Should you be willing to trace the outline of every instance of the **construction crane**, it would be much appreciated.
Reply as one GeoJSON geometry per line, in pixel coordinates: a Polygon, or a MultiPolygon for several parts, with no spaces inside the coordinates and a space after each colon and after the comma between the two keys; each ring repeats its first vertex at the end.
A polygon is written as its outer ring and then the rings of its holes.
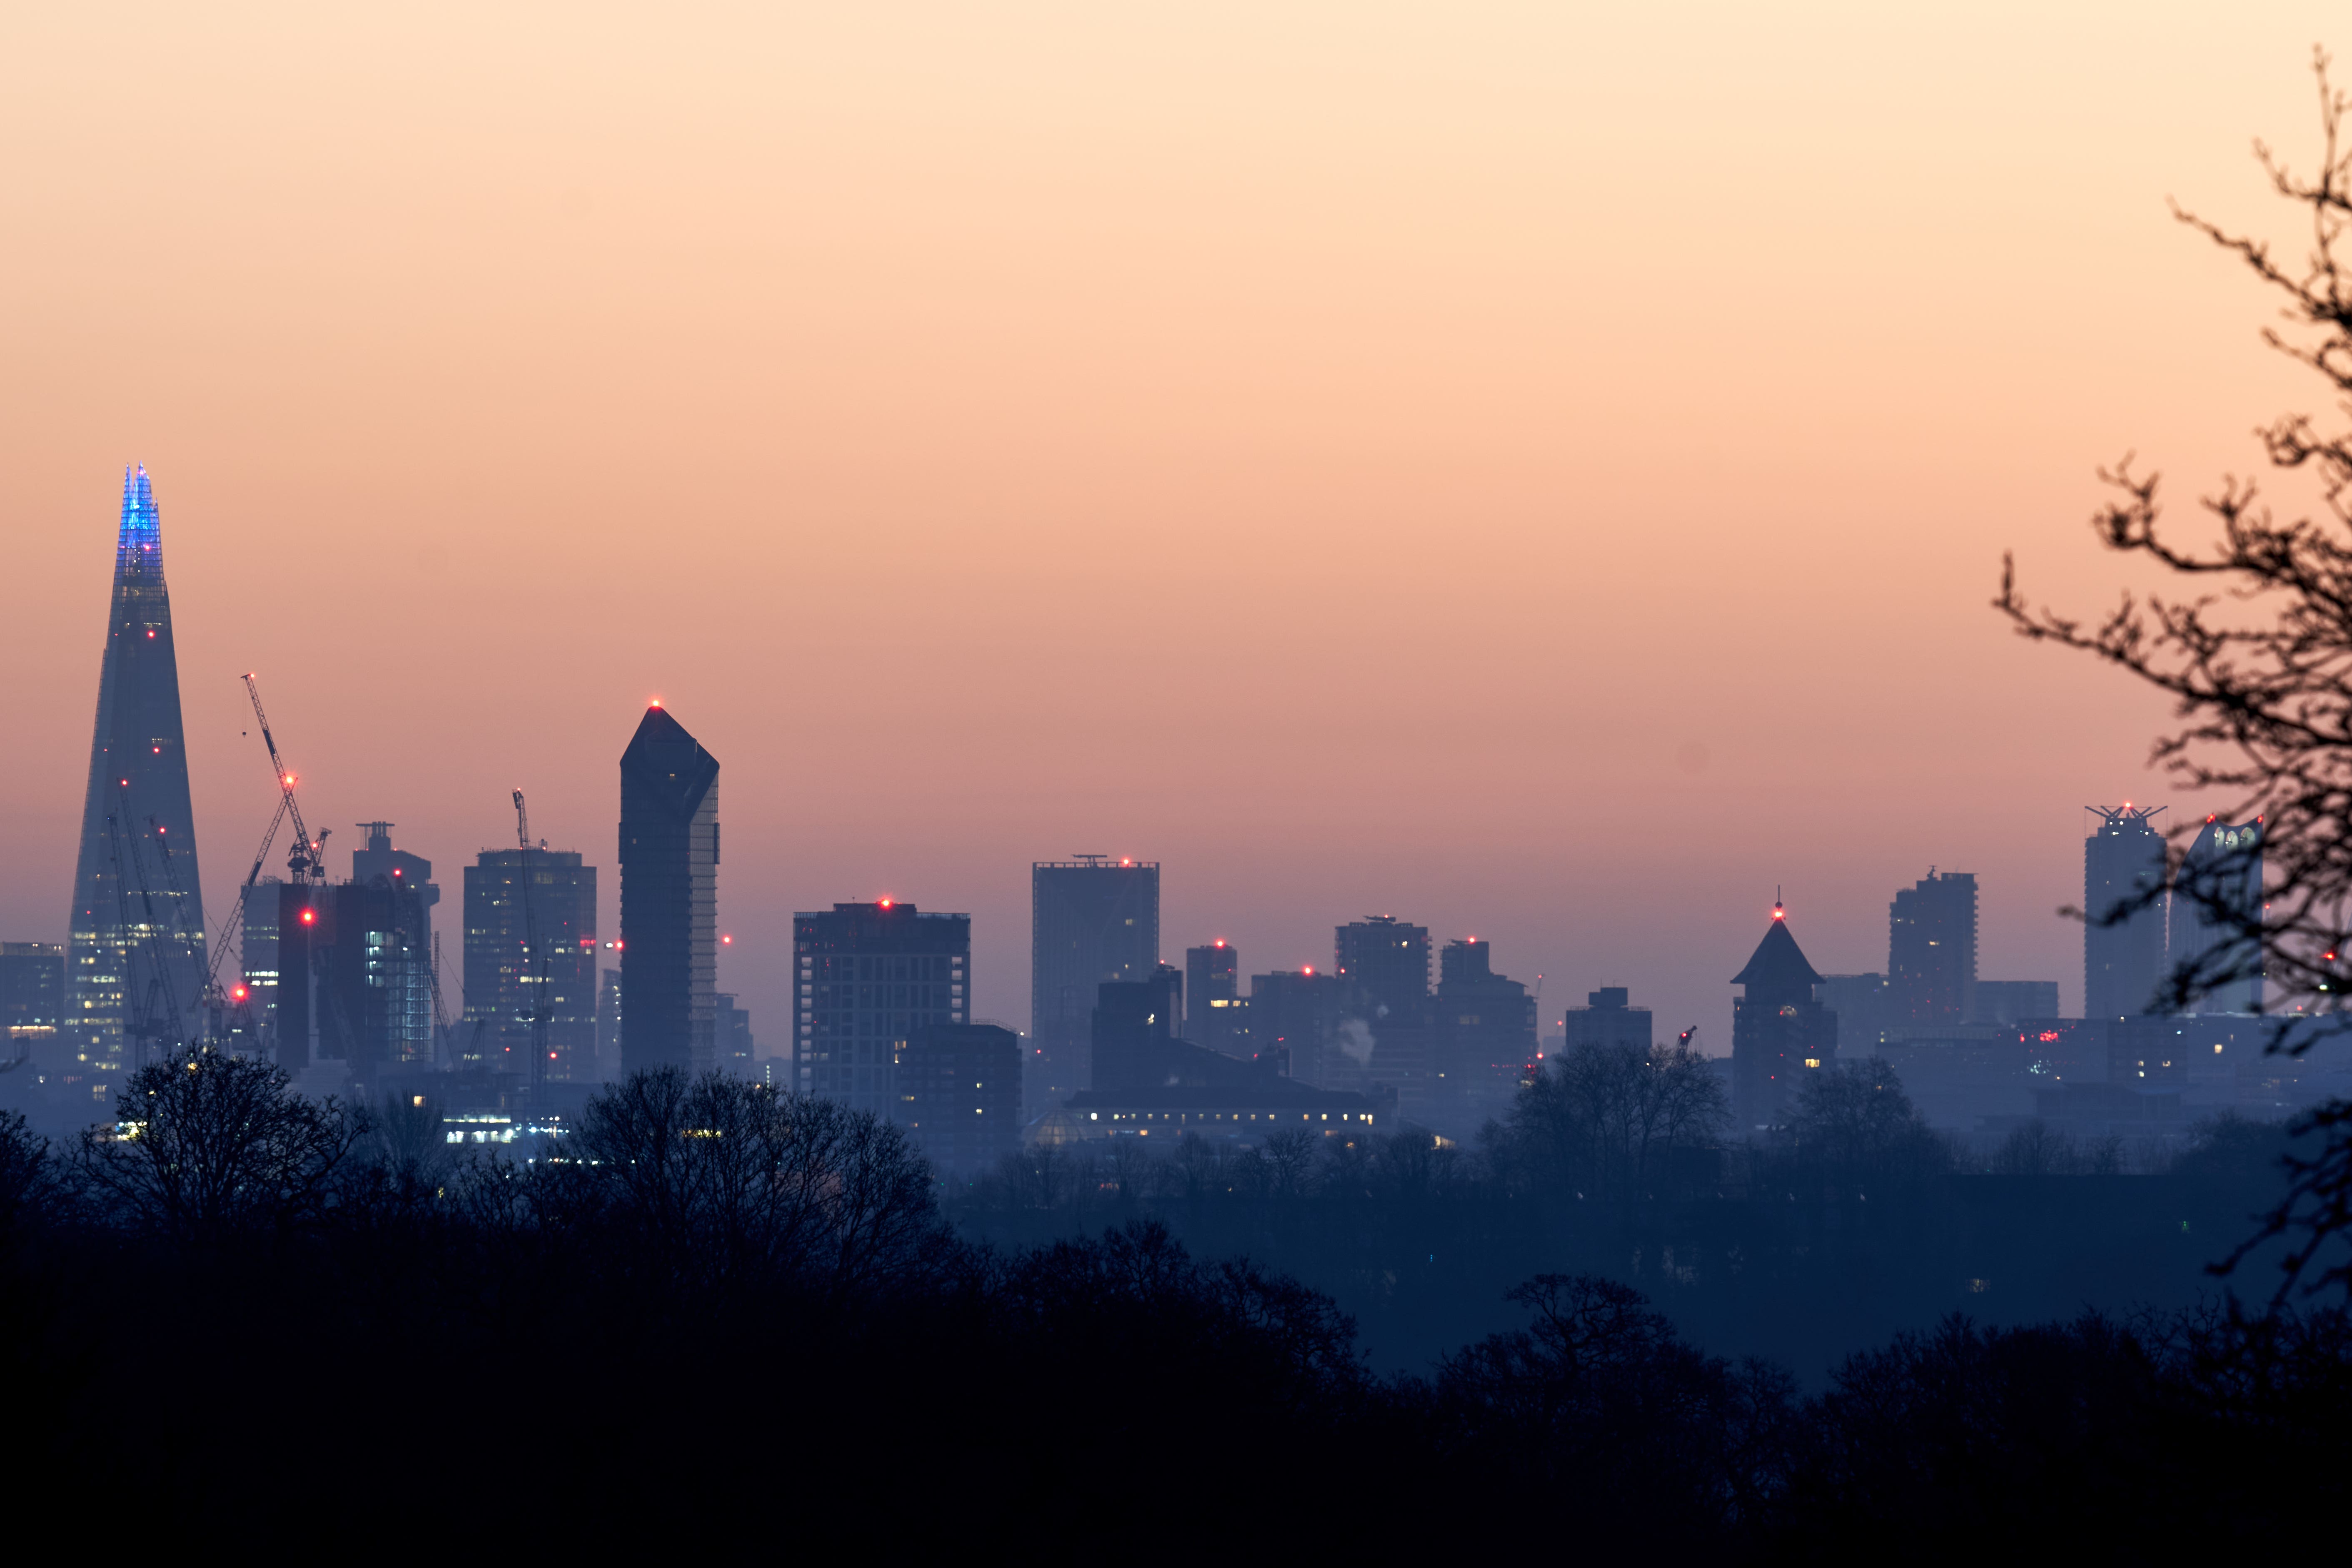
{"type": "Polygon", "coordinates": [[[531,972],[523,977],[525,984],[532,987],[530,1014],[531,1085],[535,1102],[540,1098],[551,1056],[549,1040],[551,1008],[548,1003],[549,968],[537,927],[531,892],[533,879],[530,853],[532,847],[523,792],[517,788],[511,795],[517,815],[526,946],[531,972]]]}
{"type": "Polygon", "coordinates": [[[283,805],[296,830],[296,842],[288,860],[293,881],[299,883],[325,881],[324,832],[314,841],[302,818],[295,795],[295,777],[282,762],[260,698],[255,675],[249,671],[243,678],[282,795],[283,805]]]}
{"type": "MultiPolygon", "coordinates": [[[[209,951],[202,998],[210,1018],[213,1036],[216,1041],[224,1037],[222,1017],[226,1004],[219,981],[219,970],[233,937],[240,947],[247,901],[260,874],[278,830],[288,816],[288,798],[281,794],[275,812],[266,830],[253,863],[209,951]]],[[[238,996],[241,1014],[245,1011],[243,995],[238,996]]]]}

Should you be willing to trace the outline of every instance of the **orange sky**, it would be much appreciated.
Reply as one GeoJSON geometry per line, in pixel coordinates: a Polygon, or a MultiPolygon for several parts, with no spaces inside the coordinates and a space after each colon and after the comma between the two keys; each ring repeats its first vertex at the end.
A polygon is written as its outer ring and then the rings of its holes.
{"type": "Polygon", "coordinates": [[[2084,532],[2095,465],[2134,447],[2191,490],[2259,461],[2249,427],[2311,391],[2255,343],[2269,302],[2165,213],[2166,195],[2296,238],[2246,154],[2256,133],[2308,164],[2316,135],[2305,58],[2341,8],[2080,5],[1559,7],[1351,5],[586,7],[18,7],[0,22],[0,529],[8,745],[0,755],[0,937],[63,939],[122,465],[147,462],[163,513],[208,901],[221,912],[273,805],[236,676],[257,669],[315,826],[390,816],[456,899],[463,859],[511,834],[508,791],[527,790],[536,829],[606,868],[609,935],[618,752],[655,693],[722,759],[724,984],[780,1047],[791,910],[882,894],[974,913],[979,1012],[1026,1026],[1027,862],[1091,849],[1163,861],[1167,952],[1223,934],[1251,971],[1328,962],[1335,921],[1382,910],[1494,941],[1499,968],[1545,984],[1545,1014],[1615,982],[1725,1052],[1733,973],[1783,884],[1797,935],[1824,971],[1883,967],[1887,899],[1933,864],[1984,879],[1983,975],[2059,979],[2080,1005],[2080,935],[2051,912],[2078,892],[2083,804],[2166,797],[2142,767],[2159,707],[2100,672],[2013,642],[1985,605],[2010,545],[2035,587],[2089,608],[2120,580],[2084,532]]]}

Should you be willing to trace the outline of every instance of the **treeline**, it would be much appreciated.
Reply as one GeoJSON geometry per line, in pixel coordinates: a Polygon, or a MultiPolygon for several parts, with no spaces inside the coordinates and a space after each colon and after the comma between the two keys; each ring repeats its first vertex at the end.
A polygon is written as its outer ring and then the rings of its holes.
{"type": "MultiPolygon", "coordinates": [[[[2217,1311],[1987,1331],[1958,1320],[1851,1360],[1814,1395],[1773,1364],[1706,1354],[1630,1286],[1591,1274],[1535,1269],[1509,1290],[1516,1323],[1405,1374],[1378,1375],[1333,1299],[1260,1264],[1187,1247],[1154,1215],[1031,1246],[986,1246],[949,1224],[931,1172],[896,1129],[840,1108],[719,1077],[641,1073],[599,1096],[556,1157],[520,1163],[443,1145],[435,1107],[399,1100],[361,1110],[299,1099],[268,1065],[195,1052],[137,1074],[114,1131],[60,1150],[0,1123],[0,1342],[15,1431],[16,1516],[136,1542],[479,1549],[490,1540],[665,1540],[680,1551],[864,1542],[890,1550],[1250,1551],[1309,1543],[1352,1553],[1542,1540],[1767,1557],[1873,1548],[1932,1530],[1937,1546],[2071,1539],[2111,1550],[2206,1537],[2263,1543],[2342,1497],[2352,1330],[2338,1310],[2248,1319],[2217,1311]]],[[[1341,1223],[1344,1179],[1373,1191],[1442,1190],[1462,1163],[1391,1144],[1330,1152],[1269,1147],[1259,1202],[1341,1223]]],[[[1696,1180],[1670,1135],[1599,1184],[1696,1180]]]]}
{"type": "MultiPolygon", "coordinates": [[[[2224,1119],[2151,1174],[2135,1175],[2117,1143],[2077,1142],[2028,1123],[1987,1163],[1927,1126],[1884,1061],[1848,1062],[1808,1076],[1786,1122],[1765,1139],[1734,1137],[1718,1075],[1689,1051],[1590,1047],[1561,1058],[1472,1144],[1440,1147],[1424,1135],[1328,1139],[1294,1131],[1245,1150],[1190,1139],[1133,1138],[1023,1152],[947,1194],[947,1209],[965,1235],[1012,1247],[1145,1220],[1165,1224],[1198,1253],[1254,1256],[1335,1296],[1384,1369],[1409,1370],[1513,1321],[1504,1292],[1540,1271],[1589,1271],[1635,1285],[1702,1343],[1725,1353],[1766,1355],[1816,1380],[1841,1358],[1954,1310],[1995,1322],[2073,1315],[2086,1305],[2188,1307],[2221,1288],[2209,1273],[2279,1200],[2291,1139],[2283,1128],[2224,1119]]],[[[2266,1300],[2277,1279],[2275,1246],[2246,1260],[2229,1284],[2266,1300]]]]}

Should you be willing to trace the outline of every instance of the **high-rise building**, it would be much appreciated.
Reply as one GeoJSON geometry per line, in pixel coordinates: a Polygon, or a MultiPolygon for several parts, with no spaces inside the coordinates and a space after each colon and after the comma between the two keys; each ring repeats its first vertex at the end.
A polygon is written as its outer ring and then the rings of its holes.
{"type": "Polygon", "coordinates": [[[1239,990],[1237,952],[1221,938],[1211,943],[1186,949],[1186,1015],[1183,1030],[1188,1039],[1230,1055],[1247,1056],[1245,1025],[1239,990]]]}
{"type": "Polygon", "coordinates": [[[278,882],[275,1058],[278,1065],[299,1077],[316,1066],[370,1089],[386,1071],[422,1070],[432,1066],[434,1049],[429,949],[422,943],[425,911],[421,889],[380,879],[369,883],[278,882]]]}
{"type": "Polygon", "coordinates": [[[1604,987],[1589,994],[1587,1006],[1565,1011],[1561,1041],[1564,1050],[1592,1047],[1649,1051],[1654,1041],[1653,1016],[1649,1008],[1630,1006],[1630,993],[1627,987],[1604,987]]]}
{"type": "Polygon", "coordinates": [[[1020,1146],[1023,1052],[1019,1037],[1012,1030],[987,1024],[934,1024],[912,1031],[897,1068],[899,1110],[910,1136],[932,1164],[952,1180],[981,1174],[1020,1146]]]}
{"type": "Polygon", "coordinates": [[[808,1093],[844,1101],[885,1120],[898,1120],[906,1113],[894,1071],[915,1032],[932,1026],[969,1024],[971,921],[967,914],[925,913],[912,904],[885,900],[872,903],[836,903],[830,911],[800,912],[794,916],[794,1063],[797,1086],[808,1093]]]}
{"type": "Polygon", "coordinates": [[[1365,1065],[1366,1077],[1397,1090],[1401,1115],[1425,1116],[1437,1083],[1432,1065],[1431,951],[1428,930],[1382,914],[1335,928],[1335,970],[1356,993],[1364,1027],[1371,1034],[1371,1049],[1365,1065]]]}
{"type": "Polygon", "coordinates": [[[1877,1055],[1893,1026],[1889,988],[1884,973],[1823,975],[1815,989],[1815,998],[1837,1019],[1837,1046],[1841,1055],[1864,1060],[1877,1055]]]}
{"type": "Polygon", "coordinates": [[[596,1052],[601,1076],[609,1080],[619,1079],[622,1072],[621,1041],[622,999],[620,971],[616,968],[603,968],[600,974],[596,1012],[596,1052]]]}
{"type": "Polygon", "coordinates": [[[1514,1096],[1535,1070],[1538,1052],[1537,1004],[1525,984],[1491,970],[1491,944],[1474,937],[1447,942],[1440,953],[1440,977],[1435,998],[1439,1077],[1428,1111],[1442,1130],[1465,1134],[1509,1110],[1514,1096]]]}
{"type": "Polygon", "coordinates": [[[457,1035],[459,1066],[516,1074],[520,1082],[596,1081],[598,874],[579,851],[517,847],[481,850],[474,865],[464,868],[464,1026],[457,1035]],[[530,1058],[535,1010],[543,1001],[548,1012],[548,1060],[535,1076],[530,1058]],[[544,999],[538,995],[542,952],[546,977],[544,999]],[[536,930],[541,953],[531,950],[532,929],[536,930]]]}
{"type": "Polygon", "coordinates": [[[2197,1014],[2252,1014],[2260,1011],[2263,999],[2260,931],[2263,909],[2262,823],[2227,825],[2209,816],[2186,853],[2171,895],[2170,958],[2177,975],[2193,988],[2186,1010],[2197,1014]]]}
{"type": "Polygon", "coordinates": [[[1896,1026],[1914,1027],[1968,1023],[1972,1016],[1977,978],[1978,889],[1975,875],[1931,871],[1912,888],[1898,892],[1891,905],[1887,979],[1890,1011],[1896,1026]]]}
{"type": "Polygon", "coordinates": [[[732,1076],[749,1079],[754,1075],[755,1044],[749,1010],[738,1005],[735,994],[717,993],[715,998],[716,1006],[714,1030],[719,1066],[732,1076]]]}
{"type": "Polygon", "coordinates": [[[719,859],[719,763],[667,710],[657,704],[648,708],[621,761],[620,887],[620,966],[629,1005],[622,1041],[623,1066],[626,1071],[671,1064],[702,1073],[716,1065],[717,875],[719,859]]]}
{"type": "MultiPolygon", "coordinates": [[[[2059,1016],[2059,986],[2057,981],[1978,981],[1971,1023],[2011,1026],[2029,1021],[2059,1016]]],[[[1846,1038],[1842,1021],[1841,1040],[1846,1038]]]]}
{"type": "Polygon", "coordinates": [[[1032,1065],[1027,1100],[1033,1113],[1086,1086],[1090,1053],[1091,1016],[1101,983],[1143,981],[1159,963],[1160,864],[1083,854],[1068,861],[1033,863],[1032,1065]]]}
{"type": "Polygon", "coordinates": [[[59,944],[41,942],[0,942],[0,1064],[25,1060],[36,1046],[51,1046],[58,1037],[65,1012],[66,981],[66,950],[59,944]]]}
{"type": "Polygon", "coordinates": [[[2167,931],[2165,842],[2151,820],[2166,808],[2135,808],[2127,803],[2121,808],[2089,807],[2101,820],[2084,844],[2084,1017],[2110,1019],[2148,1014],[2158,1009],[2158,993],[2167,973],[2167,931]]]}
{"type": "Polygon", "coordinates": [[[1276,971],[1253,976],[1248,1010],[1252,1058],[1286,1076],[1319,1088],[1356,1088],[1370,1057],[1369,1033],[1360,1043],[1341,1037],[1343,1027],[1355,1015],[1348,984],[1338,976],[1308,969],[1276,971]]]}
{"type": "Polygon", "coordinates": [[[1822,978],[1807,961],[1787,926],[1785,910],[1776,903],[1767,932],[1745,967],[1731,981],[1744,987],[1744,995],[1735,999],[1732,1079],[1734,1114],[1742,1128],[1759,1128],[1779,1123],[1791,1104],[1801,1075],[1836,1059],[1838,1046],[1838,1019],[1815,998],[1822,978]]]}
{"type": "Polygon", "coordinates": [[[276,1055],[279,974],[279,931],[284,880],[274,874],[258,878],[243,894],[244,904],[240,919],[239,963],[244,995],[239,999],[257,1050],[276,1055]]]}
{"type": "Polygon", "coordinates": [[[159,513],[144,468],[125,474],[105,655],[102,662],[68,933],[68,1044],[79,1063],[91,1068],[93,1098],[104,1100],[137,1056],[156,1054],[194,1037],[206,963],[206,937],[178,689],[173,631],[163,563],[159,513]]]}

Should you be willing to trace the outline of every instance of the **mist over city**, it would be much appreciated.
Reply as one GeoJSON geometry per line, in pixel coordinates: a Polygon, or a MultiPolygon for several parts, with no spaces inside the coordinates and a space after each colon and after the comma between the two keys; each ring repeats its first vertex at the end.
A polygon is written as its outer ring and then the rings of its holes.
{"type": "Polygon", "coordinates": [[[354,1539],[395,1550],[1175,1553],[1643,1552],[1674,1561],[2286,1547],[2328,1538],[2352,1447],[2352,69],[2329,54],[2334,13],[1714,6],[1660,15],[1013,4],[891,12],[120,10],[0,20],[0,260],[8,763],[0,780],[0,1368],[20,1437],[6,1523],[26,1538],[278,1554],[354,1539]]]}

